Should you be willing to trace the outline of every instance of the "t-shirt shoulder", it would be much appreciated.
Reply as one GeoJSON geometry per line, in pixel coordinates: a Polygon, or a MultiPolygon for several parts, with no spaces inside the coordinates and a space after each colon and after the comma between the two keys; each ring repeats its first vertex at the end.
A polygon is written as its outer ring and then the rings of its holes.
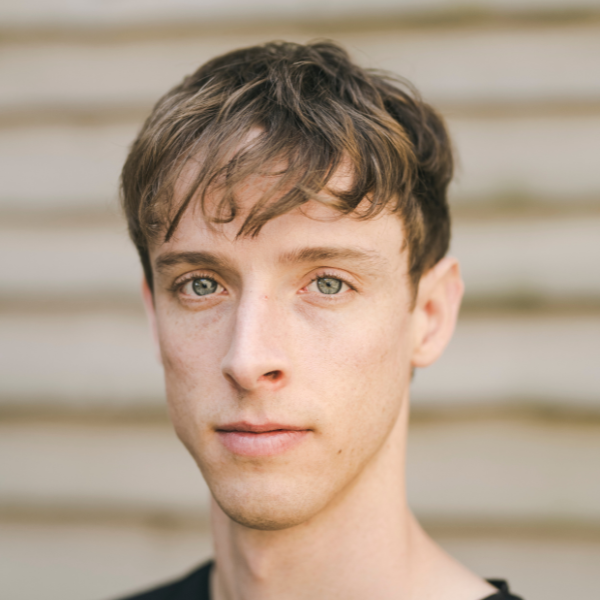
{"type": "Polygon", "coordinates": [[[488,582],[499,590],[498,592],[492,595],[485,598],[484,600],[521,600],[523,599],[512,594],[509,589],[508,583],[504,580],[488,579],[488,582]]]}
{"type": "Polygon", "coordinates": [[[174,582],[169,583],[135,595],[120,599],[121,600],[210,600],[209,585],[209,578],[212,561],[203,565],[186,576],[174,582]]]}

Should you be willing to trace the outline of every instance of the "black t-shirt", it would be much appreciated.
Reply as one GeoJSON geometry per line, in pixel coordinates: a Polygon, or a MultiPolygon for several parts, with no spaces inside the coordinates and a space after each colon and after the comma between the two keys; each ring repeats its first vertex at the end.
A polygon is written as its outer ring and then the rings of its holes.
{"type": "MultiPolygon", "coordinates": [[[[212,565],[212,561],[207,563],[180,580],[174,582],[134,596],[131,596],[122,600],[210,600],[209,583],[209,576],[212,565]]],[[[509,592],[508,585],[503,580],[488,580],[491,584],[498,588],[499,592],[488,597],[483,600],[522,600],[518,597],[513,595],[509,592]]]]}

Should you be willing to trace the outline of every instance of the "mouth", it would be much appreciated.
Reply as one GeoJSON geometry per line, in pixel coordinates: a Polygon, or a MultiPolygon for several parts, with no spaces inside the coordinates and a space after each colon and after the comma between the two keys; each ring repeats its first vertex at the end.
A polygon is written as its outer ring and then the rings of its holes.
{"type": "Polygon", "coordinates": [[[281,454],[291,449],[305,439],[311,430],[306,428],[282,424],[272,423],[254,424],[242,422],[225,425],[215,428],[219,438],[224,447],[235,455],[250,457],[263,457],[281,454]]]}

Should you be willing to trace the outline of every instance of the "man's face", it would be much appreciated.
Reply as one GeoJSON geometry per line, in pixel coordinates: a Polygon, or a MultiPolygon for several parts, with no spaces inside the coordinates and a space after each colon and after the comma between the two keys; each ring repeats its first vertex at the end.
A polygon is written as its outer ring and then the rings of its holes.
{"type": "Polygon", "coordinates": [[[257,237],[235,239],[240,220],[212,230],[201,217],[188,210],[172,240],[152,250],[151,257],[155,275],[154,300],[158,337],[164,367],[169,408],[177,433],[196,460],[219,506],[236,522],[259,529],[279,529],[303,523],[340,498],[384,452],[407,394],[410,378],[413,327],[401,222],[396,215],[384,214],[364,222],[314,202],[268,222],[257,237]]]}

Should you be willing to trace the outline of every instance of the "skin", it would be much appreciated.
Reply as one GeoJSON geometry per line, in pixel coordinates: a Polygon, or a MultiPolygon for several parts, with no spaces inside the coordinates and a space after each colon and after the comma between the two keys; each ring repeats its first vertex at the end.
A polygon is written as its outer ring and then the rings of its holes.
{"type": "MultiPolygon", "coordinates": [[[[494,592],[493,588],[445,555],[423,532],[408,509],[403,481],[411,369],[429,365],[441,354],[454,329],[463,289],[458,263],[447,257],[422,277],[415,303],[408,281],[402,226],[397,216],[387,213],[362,221],[312,201],[306,206],[269,221],[255,238],[235,239],[245,211],[233,222],[216,228],[209,226],[201,215],[188,210],[171,241],[150,249],[155,281],[152,293],[144,283],[143,294],[164,367],[169,411],[177,433],[196,461],[213,495],[212,519],[216,560],[211,583],[214,600],[329,599],[478,600],[494,592]],[[263,434],[231,434],[230,424],[273,425],[296,430],[280,443],[263,434]],[[241,435],[251,455],[231,450],[228,440],[241,435]],[[325,283],[340,287],[335,294],[323,294],[325,283]],[[197,290],[203,283],[212,292],[199,297],[197,290]]],[[[252,187],[244,189],[245,209],[257,199],[252,187]]]]}

